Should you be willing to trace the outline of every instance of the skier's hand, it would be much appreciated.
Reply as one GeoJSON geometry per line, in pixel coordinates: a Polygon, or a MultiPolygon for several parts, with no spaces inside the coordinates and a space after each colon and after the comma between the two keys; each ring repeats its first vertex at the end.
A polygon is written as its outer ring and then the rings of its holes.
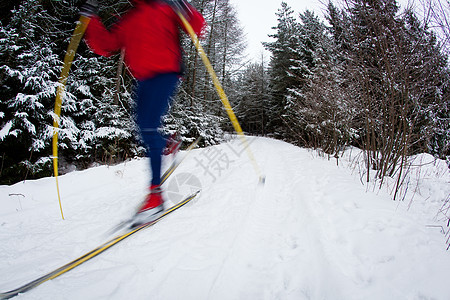
{"type": "Polygon", "coordinates": [[[97,0],[87,0],[82,6],[80,9],[80,10],[79,14],[87,17],[91,17],[98,14],[98,4],[97,0]]]}
{"type": "Polygon", "coordinates": [[[189,15],[189,14],[191,11],[189,4],[184,0],[162,0],[171,6],[173,7],[173,8],[176,12],[180,12],[185,16],[189,15]]]}

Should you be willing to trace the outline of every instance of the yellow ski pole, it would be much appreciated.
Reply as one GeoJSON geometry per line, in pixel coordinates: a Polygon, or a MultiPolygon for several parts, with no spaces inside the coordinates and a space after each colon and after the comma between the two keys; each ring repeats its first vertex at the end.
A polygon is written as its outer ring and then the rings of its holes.
{"type": "Polygon", "coordinates": [[[197,36],[192,27],[180,11],[177,11],[177,13],[182,22],[189,34],[197,50],[201,57],[206,68],[210,75],[215,86],[217,92],[222,102],[232,124],[234,128],[241,140],[252,163],[256,173],[259,178],[259,182],[263,184],[265,183],[265,176],[261,172],[259,166],[256,161],[252,152],[250,149],[249,144],[235,115],[233,111],[229,101],[217,76],[206,54],[201,45],[197,36]]]}
{"type": "Polygon", "coordinates": [[[62,219],[64,220],[64,216],[62,208],[58,179],[58,129],[59,129],[62,100],[64,96],[66,82],[67,82],[69,72],[71,65],[79,44],[84,33],[89,23],[90,19],[91,18],[81,15],[79,21],[77,24],[68,47],[65,57],[62,71],[59,78],[56,96],[54,112],[54,116],[53,125],[54,129],[53,136],[53,162],[54,174],[55,178],[58,198],[62,219]]]}

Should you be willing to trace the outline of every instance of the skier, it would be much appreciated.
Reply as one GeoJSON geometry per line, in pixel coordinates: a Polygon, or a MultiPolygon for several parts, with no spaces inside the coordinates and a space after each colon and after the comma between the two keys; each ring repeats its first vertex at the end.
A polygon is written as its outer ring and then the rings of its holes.
{"type": "Polygon", "coordinates": [[[136,102],[137,122],[142,139],[147,147],[152,175],[149,193],[135,216],[135,224],[144,223],[154,220],[163,210],[164,203],[161,186],[161,158],[166,142],[158,130],[161,124],[161,119],[168,109],[170,99],[176,89],[182,70],[182,60],[179,27],[186,31],[176,11],[181,12],[191,25],[196,33],[201,36],[206,24],[202,15],[189,4],[183,0],[134,0],[134,7],[109,30],[106,29],[97,15],[98,5],[96,0],[89,0],[80,8],[80,14],[91,17],[86,33],[85,39],[89,47],[97,54],[107,57],[122,50],[126,53],[124,59],[130,71],[137,81],[137,97],[136,102]]]}

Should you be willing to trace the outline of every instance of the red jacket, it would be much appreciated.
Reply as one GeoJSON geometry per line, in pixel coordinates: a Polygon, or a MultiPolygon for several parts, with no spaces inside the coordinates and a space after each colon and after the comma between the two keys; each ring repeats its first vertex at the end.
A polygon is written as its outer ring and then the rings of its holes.
{"type": "MultiPolygon", "coordinates": [[[[90,22],[86,32],[86,41],[90,48],[96,53],[103,56],[109,56],[125,48],[125,61],[134,77],[140,80],[150,78],[158,74],[164,73],[181,72],[181,59],[180,36],[179,27],[186,31],[183,26],[181,21],[178,16],[168,4],[158,0],[148,2],[144,1],[139,1],[135,7],[131,10],[116,24],[108,31],[98,17],[93,17],[90,22]]],[[[200,36],[206,24],[204,19],[200,13],[191,6],[191,11],[187,18],[196,33],[200,36]]]]}

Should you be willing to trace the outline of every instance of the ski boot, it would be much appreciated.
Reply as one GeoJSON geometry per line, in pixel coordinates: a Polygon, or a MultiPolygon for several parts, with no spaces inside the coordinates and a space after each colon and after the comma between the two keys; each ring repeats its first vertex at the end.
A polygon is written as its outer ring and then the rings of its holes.
{"type": "Polygon", "coordinates": [[[166,147],[163,151],[163,155],[167,155],[174,154],[174,155],[177,153],[181,146],[181,139],[178,133],[175,133],[171,135],[167,141],[167,143],[166,147]]]}
{"type": "Polygon", "coordinates": [[[140,225],[146,223],[152,222],[160,216],[164,210],[164,200],[163,200],[161,187],[158,185],[151,185],[150,192],[136,214],[134,218],[132,226],[135,227],[140,225]]]}

